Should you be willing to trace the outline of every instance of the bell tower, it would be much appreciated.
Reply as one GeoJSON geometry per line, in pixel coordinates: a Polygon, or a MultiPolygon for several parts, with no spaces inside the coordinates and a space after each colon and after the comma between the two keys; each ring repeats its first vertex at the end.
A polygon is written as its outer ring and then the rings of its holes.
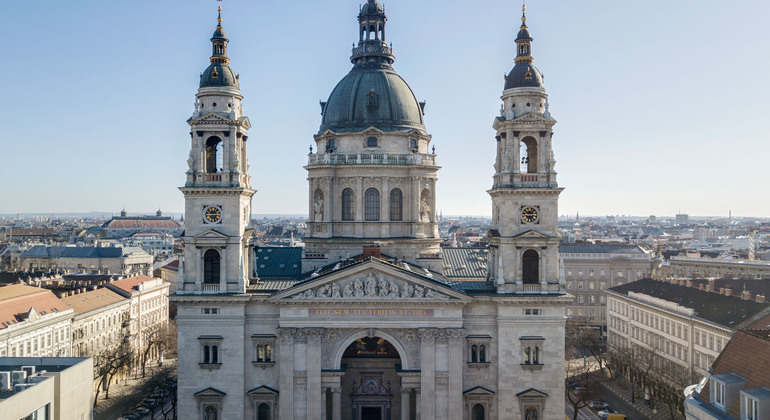
{"type": "Polygon", "coordinates": [[[496,131],[497,151],[493,187],[488,191],[493,201],[492,228],[490,232],[489,280],[495,283],[499,293],[564,293],[564,286],[560,284],[558,252],[560,237],[558,230],[558,197],[563,188],[557,187],[555,161],[552,149],[553,126],[556,122],[548,111],[548,100],[541,73],[533,64],[531,44],[533,40],[526,24],[526,11],[523,6],[522,23],[516,39],[517,54],[514,67],[506,77],[500,116],[495,119],[493,126],[496,131]]]}
{"type": "Polygon", "coordinates": [[[191,146],[185,185],[180,188],[185,198],[184,270],[180,269],[177,294],[243,293],[248,285],[248,240],[246,229],[250,220],[252,195],[256,192],[251,189],[246,150],[250,122],[243,112],[241,102],[243,98],[239,86],[239,76],[230,68],[227,53],[228,40],[222,25],[220,5],[215,32],[211,38],[212,48],[210,64],[201,75],[192,117],[187,121],[190,126],[191,146]]]}

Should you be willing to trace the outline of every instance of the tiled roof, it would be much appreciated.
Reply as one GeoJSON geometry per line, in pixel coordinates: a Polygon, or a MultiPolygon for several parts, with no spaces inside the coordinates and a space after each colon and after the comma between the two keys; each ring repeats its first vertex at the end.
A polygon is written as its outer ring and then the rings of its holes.
{"type": "Polygon", "coordinates": [[[255,250],[255,266],[259,279],[296,279],[301,273],[301,267],[302,247],[257,247],[255,250]]]}
{"type": "Polygon", "coordinates": [[[732,329],[738,328],[740,324],[770,307],[770,303],[758,303],[741,299],[737,297],[726,296],[711,292],[702,291],[684,286],[679,286],[671,283],[649,279],[643,279],[623,285],[614,287],[608,290],[626,295],[630,292],[640,293],[669,301],[694,310],[697,317],[732,329]]]}
{"type": "Polygon", "coordinates": [[[576,243],[563,243],[559,245],[559,254],[573,254],[577,253],[598,254],[608,253],[619,254],[630,254],[645,255],[646,253],[642,248],[636,245],[606,244],[576,243]]]}
{"type": "Polygon", "coordinates": [[[146,218],[138,217],[136,218],[117,218],[107,222],[102,226],[106,228],[117,229],[150,229],[167,228],[176,229],[181,228],[181,225],[177,222],[173,220],[165,218],[158,219],[156,218],[146,218]]]}
{"type": "Polygon", "coordinates": [[[0,287],[0,329],[4,329],[11,325],[25,320],[31,308],[34,308],[38,314],[45,314],[69,310],[69,307],[62,302],[49,290],[18,284],[0,287]]]}
{"type": "MultiPolygon", "coordinates": [[[[746,380],[746,384],[741,389],[745,391],[757,389],[763,387],[770,388],[770,338],[766,329],[762,331],[737,331],[717,358],[712,365],[713,371],[712,375],[732,373],[741,377],[746,380]]],[[[728,413],[734,418],[740,418],[740,398],[736,398],[728,413]]],[[[703,403],[709,404],[710,393],[708,381],[701,391],[698,397],[703,403]]]]}
{"type": "Polygon", "coordinates": [[[444,265],[443,274],[450,279],[486,279],[487,275],[487,267],[488,253],[487,249],[481,248],[454,248],[448,247],[442,249],[444,265]]]}
{"type": "Polygon", "coordinates": [[[135,253],[146,254],[146,251],[139,247],[81,247],[59,246],[50,246],[38,245],[24,251],[21,255],[22,258],[117,258],[135,253]]]}
{"type": "Polygon", "coordinates": [[[699,288],[702,283],[704,286],[711,283],[713,291],[718,291],[723,288],[730,288],[732,296],[740,296],[742,291],[745,290],[751,293],[753,298],[758,294],[765,296],[770,296],[770,279],[755,279],[751,278],[737,279],[720,278],[718,279],[691,279],[692,287],[699,288]]]}
{"type": "Polygon", "coordinates": [[[113,287],[123,291],[129,294],[139,291],[139,284],[145,281],[153,280],[155,277],[145,276],[136,276],[116,281],[109,283],[108,287],[113,287]]]}
{"type": "Polygon", "coordinates": [[[70,307],[78,314],[86,313],[97,309],[106,307],[119,302],[126,301],[128,299],[107,288],[99,288],[99,289],[61,298],[60,300],[65,304],[70,307]]]}

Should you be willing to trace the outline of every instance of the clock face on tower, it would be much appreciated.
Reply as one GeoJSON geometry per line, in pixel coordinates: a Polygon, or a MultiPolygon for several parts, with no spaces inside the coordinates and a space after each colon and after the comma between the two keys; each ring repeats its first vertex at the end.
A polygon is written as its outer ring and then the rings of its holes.
{"type": "Polygon", "coordinates": [[[222,213],[221,206],[207,206],[204,210],[204,221],[208,223],[219,223],[221,219],[222,213]]]}
{"type": "Polygon", "coordinates": [[[537,221],[539,216],[538,208],[530,206],[522,207],[521,214],[521,218],[522,222],[527,223],[533,223],[537,221]]]}

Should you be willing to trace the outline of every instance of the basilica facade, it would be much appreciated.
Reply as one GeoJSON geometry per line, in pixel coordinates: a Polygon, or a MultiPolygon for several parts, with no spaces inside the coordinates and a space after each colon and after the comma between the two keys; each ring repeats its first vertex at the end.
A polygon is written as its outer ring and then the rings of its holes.
{"type": "Polygon", "coordinates": [[[463,419],[564,419],[564,311],[569,302],[558,264],[557,202],[561,190],[556,181],[548,100],[540,71],[533,64],[530,36],[524,15],[516,41],[515,64],[505,80],[500,115],[492,116],[497,152],[491,195],[493,218],[488,254],[473,256],[486,267],[483,275],[458,277],[448,274],[449,259],[439,246],[436,207],[437,158],[423,120],[424,106],[392,66],[395,56],[386,42],[386,14],[377,0],[368,0],[360,9],[357,20],[359,40],[351,52],[352,67],[322,104],[322,121],[305,168],[308,174],[308,235],[300,253],[278,248],[253,248],[249,223],[253,195],[246,152],[250,122],[243,112],[238,77],[230,67],[221,15],[212,39],[211,63],[201,76],[191,127],[191,144],[185,185],[180,188],[185,198],[185,256],[173,300],[178,303],[178,406],[180,419],[348,419],[352,420],[463,419]],[[271,265],[296,266],[296,275],[267,275],[271,265]]]}

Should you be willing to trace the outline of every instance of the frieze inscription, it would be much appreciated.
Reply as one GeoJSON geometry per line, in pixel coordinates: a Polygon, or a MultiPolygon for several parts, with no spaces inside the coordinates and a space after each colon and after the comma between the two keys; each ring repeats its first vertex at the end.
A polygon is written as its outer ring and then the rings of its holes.
{"type": "Polygon", "coordinates": [[[420,318],[433,317],[434,313],[434,309],[411,309],[413,308],[399,309],[353,308],[313,308],[309,310],[309,316],[314,317],[340,317],[345,318],[368,317],[397,317],[420,318]]]}

